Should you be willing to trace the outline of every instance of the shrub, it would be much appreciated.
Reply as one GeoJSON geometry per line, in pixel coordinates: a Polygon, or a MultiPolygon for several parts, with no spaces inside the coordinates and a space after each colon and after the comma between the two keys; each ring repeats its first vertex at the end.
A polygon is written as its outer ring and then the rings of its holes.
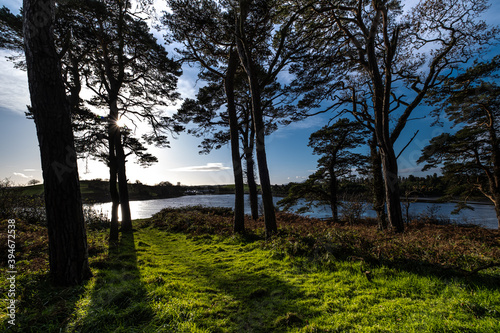
{"type": "Polygon", "coordinates": [[[102,230],[110,227],[110,221],[107,216],[107,215],[102,212],[102,210],[98,212],[97,210],[90,206],[84,206],[83,209],[84,219],[88,229],[93,230],[102,230]]]}

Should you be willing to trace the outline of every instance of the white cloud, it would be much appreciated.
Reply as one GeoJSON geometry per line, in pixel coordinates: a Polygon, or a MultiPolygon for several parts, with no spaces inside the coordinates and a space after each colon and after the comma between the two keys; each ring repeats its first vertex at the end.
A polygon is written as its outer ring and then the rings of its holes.
{"type": "Polygon", "coordinates": [[[226,167],[221,163],[207,163],[206,165],[202,166],[192,166],[184,167],[173,169],[170,170],[172,171],[176,171],[197,172],[216,172],[231,169],[230,167],[226,167]]]}
{"type": "Polygon", "coordinates": [[[35,172],[38,170],[34,169],[25,169],[22,171],[27,172],[35,172]]]}
{"type": "Polygon", "coordinates": [[[25,106],[30,104],[29,94],[27,80],[27,76],[26,72],[14,68],[14,66],[12,62],[6,60],[5,57],[13,54],[2,50],[0,53],[0,71],[2,74],[2,79],[0,82],[0,104],[4,108],[10,111],[24,116],[24,112],[28,111],[25,106]]]}
{"type": "Polygon", "coordinates": [[[13,173],[16,177],[17,176],[24,178],[29,179],[33,178],[33,176],[28,176],[22,173],[15,172],[13,173]]]}

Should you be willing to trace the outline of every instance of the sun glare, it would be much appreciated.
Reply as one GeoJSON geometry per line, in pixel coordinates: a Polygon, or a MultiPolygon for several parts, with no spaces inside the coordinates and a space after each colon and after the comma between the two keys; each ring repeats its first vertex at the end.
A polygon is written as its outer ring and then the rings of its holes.
{"type": "Polygon", "coordinates": [[[126,127],[125,120],[124,118],[121,118],[116,121],[116,125],[121,128],[126,127]]]}

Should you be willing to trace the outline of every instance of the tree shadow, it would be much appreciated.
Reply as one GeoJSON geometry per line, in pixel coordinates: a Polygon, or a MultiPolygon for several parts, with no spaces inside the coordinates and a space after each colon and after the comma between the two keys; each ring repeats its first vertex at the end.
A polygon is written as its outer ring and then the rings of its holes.
{"type": "MultiPolygon", "coordinates": [[[[231,331],[238,332],[281,332],[288,331],[293,328],[300,328],[308,325],[308,319],[315,317],[321,312],[301,301],[309,297],[306,292],[283,279],[273,275],[268,269],[264,268],[253,271],[239,271],[231,268],[235,264],[229,260],[225,260],[210,262],[201,262],[196,259],[182,264],[189,270],[191,275],[203,280],[203,285],[208,287],[204,294],[211,295],[212,302],[216,303],[228,301],[220,310],[205,312],[207,322],[222,318],[227,319],[232,323],[231,331]]],[[[208,326],[204,329],[216,329],[208,326]]]]}
{"type": "Polygon", "coordinates": [[[93,265],[100,270],[96,274],[93,288],[89,297],[85,298],[83,302],[88,304],[80,304],[80,308],[76,314],[76,319],[70,325],[70,330],[82,332],[130,331],[140,327],[151,320],[155,314],[148,303],[146,295],[147,291],[142,281],[137,262],[137,255],[133,232],[121,234],[120,240],[116,243],[111,243],[109,249],[109,257],[105,260],[93,265]]]}
{"type": "Polygon", "coordinates": [[[495,291],[500,290],[500,274],[494,274],[475,272],[470,272],[462,270],[456,267],[444,267],[435,263],[432,263],[425,260],[405,259],[399,259],[394,261],[375,261],[370,262],[369,266],[378,267],[385,266],[399,271],[403,271],[423,277],[436,277],[442,280],[449,280],[460,281],[460,283],[472,289],[479,287],[495,291]]]}
{"type": "MultiPolygon", "coordinates": [[[[15,326],[10,325],[7,321],[11,318],[7,318],[5,322],[0,323],[0,331],[5,332],[29,332],[33,331],[48,332],[57,328],[63,327],[72,315],[78,301],[84,293],[85,289],[83,286],[65,287],[60,287],[54,286],[51,282],[49,272],[43,273],[33,273],[18,275],[16,281],[16,292],[17,296],[16,309],[15,326]]],[[[5,309],[7,309],[7,303],[5,303],[5,309]]]]}
{"type": "Polygon", "coordinates": [[[210,276],[210,280],[215,287],[223,292],[232,296],[239,302],[240,306],[236,314],[233,314],[231,319],[237,326],[236,332],[277,332],[286,331],[293,327],[302,327],[307,325],[307,319],[312,318],[318,315],[319,311],[315,310],[300,304],[299,300],[306,298],[304,291],[282,280],[264,273],[258,274],[243,273],[230,275],[222,275],[216,276],[218,270],[214,270],[214,275],[210,276]]]}

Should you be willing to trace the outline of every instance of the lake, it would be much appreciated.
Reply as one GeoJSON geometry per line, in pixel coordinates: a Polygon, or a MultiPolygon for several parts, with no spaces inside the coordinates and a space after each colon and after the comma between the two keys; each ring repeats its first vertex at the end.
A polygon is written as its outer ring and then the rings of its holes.
{"type": "MultiPolygon", "coordinates": [[[[493,205],[476,203],[471,205],[475,210],[463,210],[457,215],[450,214],[455,208],[455,203],[437,203],[417,202],[410,204],[409,214],[414,217],[423,214],[448,219],[455,223],[462,224],[477,224],[487,228],[494,229],[498,229],[498,224],[493,205]]],[[[173,198],[136,201],[130,201],[131,214],[133,219],[148,218],[159,211],[164,208],[175,208],[187,206],[199,205],[215,207],[227,207],[234,208],[234,195],[228,194],[226,195],[192,195],[173,198]]],[[[315,208],[314,211],[303,214],[304,215],[317,218],[326,218],[331,217],[331,209],[327,206],[315,208]]],[[[92,205],[94,209],[108,215],[110,218],[111,202],[92,205]]],[[[368,206],[363,216],[370,217],[376,217],[376,213],[371,209],[371,205],[365,205],[368,206]]],[[[250,214],[249,198],[246,194],[245,211],[246,214],[250,214]]],[[[274,198],[275,203],[282,198],[274,198]]]]}

